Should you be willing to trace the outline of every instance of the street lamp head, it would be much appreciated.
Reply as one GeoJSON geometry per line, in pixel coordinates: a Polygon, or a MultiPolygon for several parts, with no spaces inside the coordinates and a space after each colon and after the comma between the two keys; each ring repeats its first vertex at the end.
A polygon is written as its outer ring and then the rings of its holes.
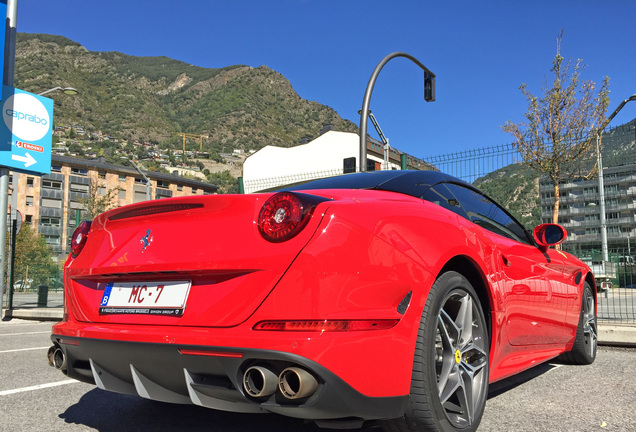
{"type": "Polygon", "coordinates": [[[37,94],[40,95],[40,96],[46,94],[59,90],[68,95],[76,95],[80,92],[76,89],[71,87],[62,87],[58,86],[47,90],[37,94]]]}
{"type": "Polygon", "coordinates": [[[636,99],[636,94],[632,94],[634,95],[630,96],[628,100],[631,101],[635,101],[636,99]]]}

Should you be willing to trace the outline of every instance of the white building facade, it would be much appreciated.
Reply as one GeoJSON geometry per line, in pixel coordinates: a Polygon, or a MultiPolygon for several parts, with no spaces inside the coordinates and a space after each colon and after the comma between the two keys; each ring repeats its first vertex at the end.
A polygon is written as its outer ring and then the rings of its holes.
{"type": "MultiPolygon", "coordinates": [[[[271,146],[267,146],[247,157],[243,164],[243,180],[245,193],[252,193],[287,184],[359,171],[359,134],[330,130],[309,143],[288,148],[271,146]]],[[[376,140],[367,139],[367,171],[401,169],[403,164],[402,158],[408,169],[434,169],[432,166],[414,157],[403,153],[393,148],[386,148],[376,140]]]]}

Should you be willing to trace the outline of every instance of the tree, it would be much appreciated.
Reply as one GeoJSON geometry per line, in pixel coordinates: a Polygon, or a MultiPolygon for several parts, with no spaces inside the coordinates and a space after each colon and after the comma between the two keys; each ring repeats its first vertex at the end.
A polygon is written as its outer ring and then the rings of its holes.
{"type": "Polygon", "coordinates": [[[521,84],[520,89],[528,102],[528,110],[524,115],[527,121],[518,123],[508,122],[501,126],[504,131],[512,134],[515,140],[514,144],[521,155],[524,164],[548,176],[554,187],[554,199],[553,222],[557,224],[560,199],[559,183],[575,178],[589,176],[595,168],[590,162],[596,143],[596,130],[603,125],[609,101],[609,77],[605,77],[598,93],[594,82],[581,80],[580,74],[584,68],[581,64],[582,60],[578,59],[571,69],[571,59],[565,63],[560,51],[563,34],[562,30],[557,39],[557,53],[552,63],[553,82],[549,86],[547,76],[542,87],[543,95],[539,97],[533,95],[526,84],[521,84]]]}
{"type": "MultiPolygon", "coordinates": [[[[16,239],[14,269],[14,283],[23,289],[28,288],[34,288],[41,284],[51,285],[51,280],[55,280],[57,276],[56,272],[57,268],[52,259],[52,250],[41,235],[36,234],[32,227],[28,223],[23,223],[16,239]]],[[[8,252],[9,248],[9,236],[7,236],[7,242],[6,246],[7,254],[6,256],[10,256],[8,252]]]]}
{"type": "Polygon", "coordinates": [[[91,220],[100,214],[117,206],[116,199],[119,191],[124,189],[119,187],[106,189],[104,185],[92,180],[90,190],[89,198],[83,198],[79,201],[83,208],[84,214],[83,218],[91,220]],[[99,194],[101,188],[104,190],[104,194],[99,194]]]}

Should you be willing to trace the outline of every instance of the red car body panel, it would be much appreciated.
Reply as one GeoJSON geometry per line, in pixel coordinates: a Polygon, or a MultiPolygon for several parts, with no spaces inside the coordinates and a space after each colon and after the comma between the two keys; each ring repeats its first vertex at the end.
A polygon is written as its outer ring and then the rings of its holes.
{"type": "Polygon", "coordinates": [[[316,206],[308,224],[295,238],[279,243],[268,242],[259,234],[257,224],[259,210],[271,194],[196,197],[137,204],[106,212],[94,220],[85,248],[77,258],[68,257],[65,270],[66,306],[65,320],[53,327],[53,341],[69,338],[103,340],[194,347],[222,347],[232,352],[250,349],[292,354],[323,366],[363,396],[382,398],[409,395],[414,351],[420,319],[431,286],[448,263],[459,259],[474,266],[482,281],[491,334],[490,381],[496,381],[551,358],[571,348],[579,318],[583,286],[590,271],[580,260],[552,249],[543,252],[534,245],[520,243],[489,232],[454,213],[422,199],[394,192],[344,189],[302,191],[329,199],[316,206]],[[99,307],[107,283],[117,281],[149,282],[190,279],[192,285],[182,317],[122,314],[100,314],[99,307]],[[383,320],[398,320],[392,329],[336,332],[255,331],[254,326],[261,321],[296,320],[383,320]],[[132,210],[172,204],[203,204],[199,208],[118,219],[113,217],[132,210]],[[398,305],[410,294],[411,302],[405,312],[400,314],[398,305]]]}

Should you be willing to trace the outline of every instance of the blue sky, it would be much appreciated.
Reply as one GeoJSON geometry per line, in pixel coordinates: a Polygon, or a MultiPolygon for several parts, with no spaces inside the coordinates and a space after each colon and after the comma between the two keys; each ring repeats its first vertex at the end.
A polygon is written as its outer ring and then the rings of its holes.
{"type": "MultiPolygon", "coordinates": [[[[632,0],[439,1],[315,0],[135,0],[18,0],[17,32],[54,34],[68,37],[92,51],[117,51],[136,56],[166,56],[202,67],[217,68],[236,64],[265,65],[285,75],[301,97],[333,107],[341,116],[358,124],[365,88],[375,66],[390,52],[403,51],[416,57],[437,75],[437,101],[427,104],[423,99],[423,78],[421,70],[407,59],[397,58],[387,63],[377,79],[370,106],[391,145],[420,158],[512,142],[512,137],[499,129],[506,120],[521,121],[528,104],[518,88],[524,82],[538,95],[556,52],[556,39],[561,29],[566,30],[560,51],[565,58],[581,58],[586,66],[582,77],[600,84],[604,76],[610,76],[610,112],[636,91],[636,2],[632,0]]],[[[613,126],[636,118],[636,102],[631,103],[612,122],[613,126]]]]}

